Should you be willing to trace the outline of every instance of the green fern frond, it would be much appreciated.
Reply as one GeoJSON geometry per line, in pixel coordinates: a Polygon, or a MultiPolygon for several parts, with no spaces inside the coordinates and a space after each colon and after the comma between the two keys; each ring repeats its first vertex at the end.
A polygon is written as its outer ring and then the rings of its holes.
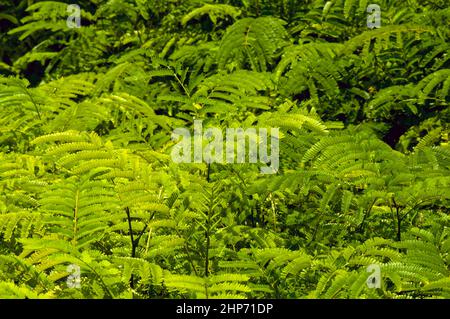
{"type": "Polygon", "coordinates": [[[230,61],[234,61],[229,68],[232,70],[236,67],[243,68],[248,68],[257,71],[266,71],[268,64],[272,63],[273,59],[276,58],[283,46],[288,45],[288,35],[284,27],[284,21],[271,17],[262,17],[258,18],[246,18],[239,20],[234,24],[228,28],[226,33],[222,39],[219,50],[218,59],[219,68],[226,69],[230,61]]]}
{"type": "Polygon", "coordinates": [[[194,19],[207,14],[213,23],[217,25],[217,19],[225,17],[230,16],[235,20],[241,13],[241,11],[235,7],[229,5],[223,4],[205,4],[205,5],[190,12],[189,14],[185,15],[181,21],[182,25],[186,25],[190,21],[194,19]]]}

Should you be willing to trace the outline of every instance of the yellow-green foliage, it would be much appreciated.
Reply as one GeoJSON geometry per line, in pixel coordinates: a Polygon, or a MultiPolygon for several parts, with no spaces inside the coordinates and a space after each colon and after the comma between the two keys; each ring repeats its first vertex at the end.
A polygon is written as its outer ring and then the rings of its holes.
{"type": "Polygon", "coordinates": [[[370,29],[367,25],[367,0],[265,0],[171,1],[157,0],[75,1],[81,8],[81,28],[67,27],[67,4],[59,1],[0,0],[0,247],[0,298],[450,298],[450,193],[449,98],[450,80],[449,11],[447,1],[376,1],[381,9],[381,28],[370,29]],[[173,129],[186,128],[192,132],[195,120],[203,120],[204,128],[279,128],[280,165],[276,175],[259,174],[262,164],[176,163],[171,158],[173,129]],[[378,288],[370,286],[370,269],[379,269],[378,288]]]}

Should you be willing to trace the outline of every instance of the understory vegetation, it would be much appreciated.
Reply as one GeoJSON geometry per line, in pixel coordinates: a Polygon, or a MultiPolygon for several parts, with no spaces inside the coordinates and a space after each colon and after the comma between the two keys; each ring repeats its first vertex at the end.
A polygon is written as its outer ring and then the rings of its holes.
{"type": "Polygon", "coordinates": [[[450,162],[449,131],[450,47],[449,8],[447,0],[332,0],[74,0],[66,1],[0,0],[0,298],[450,298],[450,162]],[[171,159],[172,133],[178,127],[193,131],[194,120],[202,120],[204,128],[279,128],[279,170],[274,174],[261,174],[262,163],[231,164],[211,163],[176,163],[171,159]],[[380,28],[367,27],[368,5],[375,2],[381,9],[380,28]],[[68,27],[69,3],[80,6],[80,27],[68,27]]]}

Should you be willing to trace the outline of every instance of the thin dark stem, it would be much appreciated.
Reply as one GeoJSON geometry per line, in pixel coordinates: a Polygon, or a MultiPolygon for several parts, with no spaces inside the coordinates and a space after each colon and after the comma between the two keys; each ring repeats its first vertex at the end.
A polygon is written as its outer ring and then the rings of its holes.
{"type": "Polygon", "coordinates": [[[401,223],[402,219],[400,215],[400,212],[399,207],[396,202],[394,198],[392,198],[392,200],[393,204],[394,204],[397,221],[397,241],[401,241],[401,223]]]}
{"type": "Polygon", "coordinates": [[[130,238],[132,246],[132,248],[131,257],[135,257],[136,251],[135,243],[134,238],[132,226],[131,219],[130,211],[128,207],[125,208],[126,211],[128,223],[129,229],[130,238]]]}
{"type": "MultiPolygon", "coordinates": [[[[214,202],[213,198],[215,198],[216,194],[215,190],[213,189],[209,197],[207,214],[205,232],[205,239],[206,243],[205,248],[205,253],[204,276],[207,278],[209,275],[209,269],[210,265],[209,252],[211,244],[211,234],[213,225],[212,224],[212,218],[214,214],[214,202]]],[[[207,299],[209,298],[208,287],[208,283],[206,280],[205,285],[205,294],[207,299]]]]}
{"type": "Polygon", "coordinates": [[[210,207],[208,210],[207,215],[208,213],[207,219],[207,223],[205,233],[206,244],[205,251],[205,276],[208,277],[209,271],[209,256],[210,240],[211,214],[212,214],[211,207],[211,201],[210,203],[210,207]]]}
{"type": "Polygon", "coordinates": [[[359,227],[358,232],[362,233],[364,226],[365,221],[368,216],[369,216],[371,211],[377,200],[377,198],[375,198],[368,209],[366,213],[364,214],[363,219],[359,227]]]}
{"type": "Polygon", "coordinates": [[[208,184],[210,181],[210,169],[211,165],[212,164],[208,163],[207,170],[207,180],[208,184]]]}
{"type": "Polygon", "coordinates": [[[139,243],[140,239],[143,235],[148,227],[147,223],[145,226],[138,236],[135,241],[135,246],[137,247],[139,243]]]}
{"type": "Polygon", "coordinates": [[[209,269],[209,255],[210,239],[209,232],[208,230],[205,234],[206,240],[206,251],[205,256],[206,254],[205,263],[205,276],[208,277],[209,269]]]}
{"type": "MultiPolygon", "coordinates": [[[[205,277],[209,277],[209,257],[210,241],[211,213],[212,215],[211,208],[211,201],[210,203],[210,207],[207,213],[208,214],[207,219],[207,226],[205,232],[206,243],[205,252],[205,268],[204,273],[205,277]]],[[[206,281],[205,286],[205,291],[206,299],[210,298],[209,297],[208,288],[208,284],[206,281]]]]}
{"type": "MultiPolygon", "coordinates": [[[[131,242],[131,257],[134,258],[136,254],[136,244],[134,240],[134,238],[131,220],[130,210],[127,206],[125,209],[127,216],[128,223],[129,229],[130,238],[131,242]]],[[[130,278],[130,286],[133,290],[134,288],[134,275],[132,274],[130,278]]]]}

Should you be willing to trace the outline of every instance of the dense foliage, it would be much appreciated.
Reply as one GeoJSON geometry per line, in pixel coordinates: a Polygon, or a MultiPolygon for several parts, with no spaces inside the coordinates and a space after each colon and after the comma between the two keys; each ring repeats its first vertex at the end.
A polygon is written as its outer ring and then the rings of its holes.
{"type": "Polygon", "coordinates": [[[81,28],[69,28],[67,6],[75,1],[0,0],[0,298],[450,298],[450,148],[448,143],[450,71],[449,9],[447,0],[376,0],[381,9],[381,28],[367,27],[367,0],[76,0],[81,9],[81,28]],[[171,157],[173,129],[181,127],[192,129],[195,119],[202,119],[204,127],[280,128],[280,167],[277,174],[260,174],[260,164],[174,163],[171,157]],[[367,285],[367,267],[380,267],[381,287],[367,285]],[[80,267],[80,287],[69,285],[75,267],[80,267]]]}

